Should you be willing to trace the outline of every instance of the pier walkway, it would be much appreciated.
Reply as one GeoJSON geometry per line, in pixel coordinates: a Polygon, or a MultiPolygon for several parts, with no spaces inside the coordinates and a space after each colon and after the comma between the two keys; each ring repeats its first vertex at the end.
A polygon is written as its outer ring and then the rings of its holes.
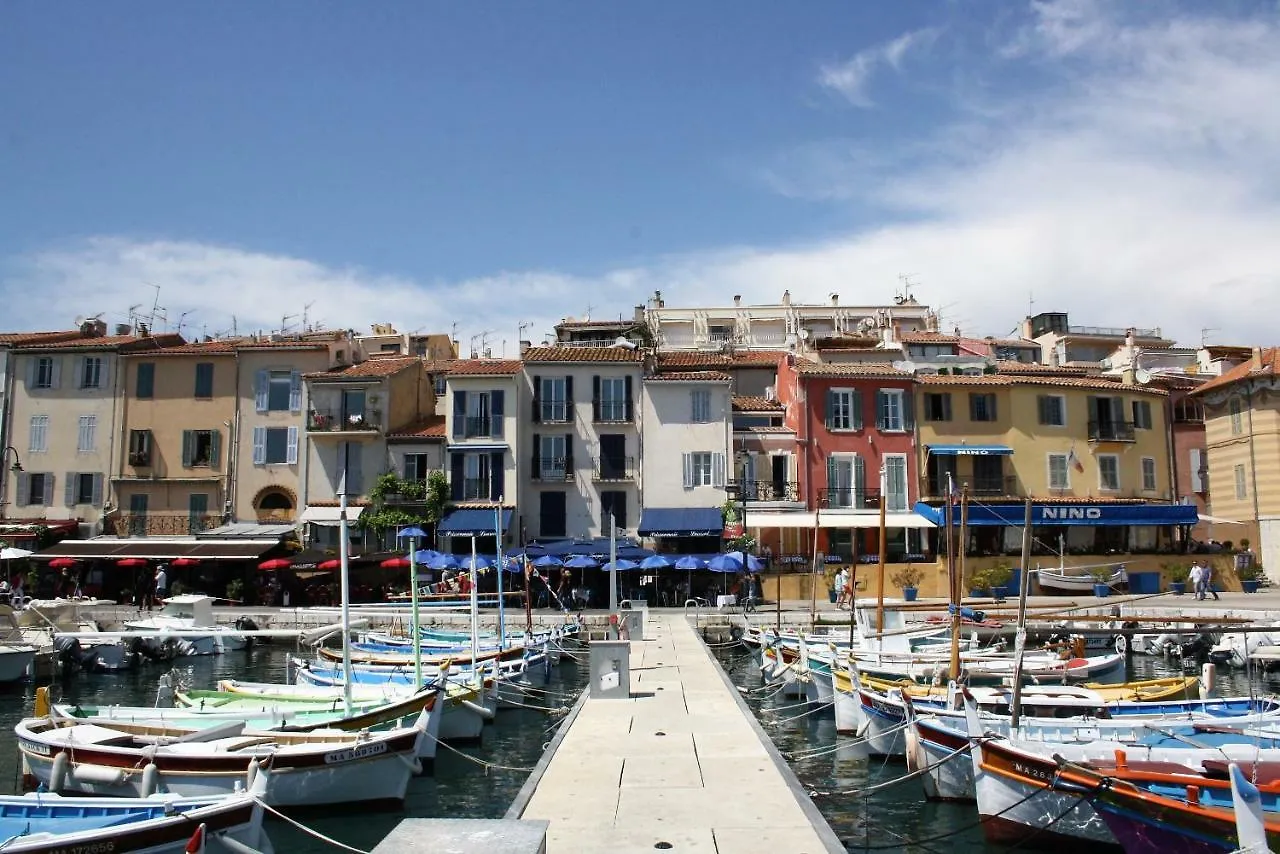
{"type": "Polygon", "coordinates": [[[630,657],[631,699],[585,698],[521,793],[507,818],[548,820],[547,854],[607,851],[611,854],[665,850],[703,854],[814,854],[846,851],[799,784],[691,624],[680,612],[650,613],[643,641],[632,641],[630,657]]]}

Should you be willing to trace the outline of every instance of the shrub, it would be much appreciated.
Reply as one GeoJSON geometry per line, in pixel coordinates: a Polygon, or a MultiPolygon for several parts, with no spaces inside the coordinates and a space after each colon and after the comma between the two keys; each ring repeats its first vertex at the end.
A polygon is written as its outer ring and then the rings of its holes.
{"type": "Polygon", "coordinates": [[[917,567],[909,564],[896,572],[891,576],[891,582],[898,587],[902,589],[911,588],[916,588],[923,577],[923,571],[917,567]]]}
{"type": "Polygon", "coordinates": [[[1190,569],[1188,565],[1175,562],[1171,562],[1161,565],[1171,583],[1186,583],[1189,577],[1190,569]]]}
{"type": "Polygon", "coordinates": [[[996,588],[1006,586],[1012,578],[1012,567],[1007,564],[1001,563],[978,570],[973,574],[972,583],[973,589],[984,590],[992,590],[996,588]]]}

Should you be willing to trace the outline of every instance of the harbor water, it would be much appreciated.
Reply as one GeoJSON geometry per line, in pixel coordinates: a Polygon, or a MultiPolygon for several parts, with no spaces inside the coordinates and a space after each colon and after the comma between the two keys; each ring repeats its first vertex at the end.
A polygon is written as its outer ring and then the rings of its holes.
{"type": "MultiPolygon", "coordinates": [[[[531,709],[513,709],[500,712],[493,724],[485,727],[482,745],[439,746],[434,771],[411,781],[404,811],[369,812],[365,806],[348,810],[326,808],[321,812],[296,814],[299,820],[320,833],[362,850],[371,850],[403,817],[444,817],[501,818],[538,760],[562,716],[531,709]]],[[[147,664],[133,671],[116,674],[78,674],[51,685],[54,700],[92,704],[153,705],[158,678],[169,669],[165,664],[147,664]]],[[[193,687],[211,687],[218,679],[233,678],[256,681],[285,681],[287,657],[295,652],[291,646],[258,646],[242,653],[180,659],[176,665],[193,687]]],[[[571,706],[583,686],[586,671],[567,654],[551,676],[547,695],[528,702],[555,709],[571,706]]],[[[304,834],[278,819],[269,820],[268,831],[276,851],[303,854],[330,854],[339,849],[304,834]]],[[[15,723],[32,712],[35,685],[19,683],[0,694],[0,729],[11,734],[15,723]]],[[[14,738],[0,739],[0,784],[7,793],[21,790],[20,759],[14,738]]]]}
{"type": "MultiPolygon", "coordinates": [[[[1010,849],[985,843],[974,804],[926,802],[919,779],[910,779],[878,791],[868,797],[850,793],[904,776],[908,772],[903,760],[867,756],[855,745],[853,736],[837,736],[832,712],[759,690],[763,683],[756,660],[747,646],[739,645],[716,649],[717,657],[735,685],[747,689],[745,700],[848,851],[895,851],[928,854],[940,852],[1002,852],[1010,849]]],[[[1162,658],[1136,655],[1130,659],[1127,679],[1143,679],[1179,675],[1179,663],[1162,658]]],[[[1220,696],[1250,694],[1250,683],[1241,672],[1217,668],[1217,691],[1220,696]]],[[[1254,680],[1253,692],[1266,695],[1278,691],[1276,682],[1254,680]]],[[[1035,849],[1029,842],[1018,850],[1035,849]]]]}

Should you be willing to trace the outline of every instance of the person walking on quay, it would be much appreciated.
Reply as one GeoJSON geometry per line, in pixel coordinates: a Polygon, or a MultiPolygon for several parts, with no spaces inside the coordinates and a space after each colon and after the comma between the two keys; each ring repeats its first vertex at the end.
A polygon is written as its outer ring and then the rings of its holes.
{"type": "Polygon", "coordinates": [[[1215,601],[1220,601],[1220,597],[1217,592],[1213,587],[1213,567],[1211,563],[1207,562],[1202,565],[1202,584],[1203,592],[1202,599],[1207,599],[1208,595],[1212,595],[1215,601]]]}
{"type": "Polygon", "coordinates": [[[1192,586],[1194,591],[1196,600],[1201,600],[1205,598],[1203,587],[1204,569],[1198,561],[1193,562],[1188,576],[1188,580],[1192,586]]]}
{"type": "Polygon", "coordinates": [[[848,601],[848,588],[849,580],[847,568],[842,565],[837,572],[834,581],[837,592],[837,607],[843,609],[848,601]]]}
{"type": "Polygon", "coordinates": [[[162,563],[158,565],[154,578],[154,590],[152,598],[148,605],[148,610],[151,610],[153,602],[162,602],[166,598],[168,579],[167,581],[166,565],[162,563]]]}

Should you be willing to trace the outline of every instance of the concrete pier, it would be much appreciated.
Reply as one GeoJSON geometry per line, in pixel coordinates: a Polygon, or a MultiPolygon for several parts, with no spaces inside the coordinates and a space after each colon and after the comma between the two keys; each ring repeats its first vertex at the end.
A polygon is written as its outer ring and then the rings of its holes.
{"type": "Polygon", "coordinates": [[[677,612],[650,612],[645,641],[632,641],[630,657],[631,698],[614,700],[583,697],[506,816],[510,819],[547,820],[547,854],[574,854],[586,851],[635,852],[661,850],[715,854],[813,854],[846,851],[709,652],[689,620],[677,612]]]}

